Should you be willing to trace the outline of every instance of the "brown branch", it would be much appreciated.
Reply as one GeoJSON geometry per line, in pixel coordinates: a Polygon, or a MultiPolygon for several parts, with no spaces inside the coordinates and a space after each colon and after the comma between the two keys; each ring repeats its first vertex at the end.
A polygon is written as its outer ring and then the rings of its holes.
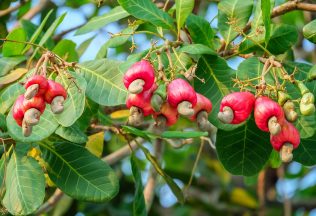
{"type": "MultiPolygon", "coordinates": [[[[301,10],[313,12],[316,12],[316,4],[314,4],[299,2],[299,0],[295,0],[293,1],[289,1],[285,3],[274,8],[271,13],[271,18],[274,18],[289,12],[296,10],[301,10]]],[[[228,56],[232,55],[237,51],[234,49],[230,49],[232,50],[228,50],[225,52],[221,53],[221,56],[228,56]]],[[[247,24],[242,30],[243,33],[245,33],[251,29],[251,24],[252,22],[251,21],[247,23],[247,24]]],[[[233,39],[234,40],[238,35],[233,39]]]]}
{"type": "MultiPolygon", "coordinates": [[[[147,183],[144,189],[144,200],[145,198],[146,208],[146,209],[148,213],[152,205],[155,193],[154,192],[157,180],[157,173],[154,167],[151,167],[150,172],[147,183]]],[[[155,149],[154,152],[155,156],[157,159],[157,161],[160,161],[163,149],[162,142],[162,140],[161,139],[157,139],[155,145],[154,144],[155,149]]]]}
{"type": "MultiPolygon", "coordinates": [[[[21,21],[22,19],[29,20],[30,20],[36,15],[40,12],[47,6],[50,1],[51,0],[40,0],[40,1],[36,6],[32,8],[23,16],[22,15],[21,21]]],[[[14,28],[18,27],[20,25],[18,21],[14,26],[14,28]]]]}
{"type": "Polygon", "coordinates": [[[63,36],[83,26],[84,25],[86,24],[84,23],[79,25],[78,25],[63,31],[60,33],[54,36],[53,39],[54,41],[58,41],[62,39],[63,36]]]}
{"type": "Polygon", "coordinates": [[[61,190],[57,188],[52,196],[39,208],[35,214],[36,215],[40,215],[51,210],[58,201],[62,198],[64,194],[61,190]]]}
{"type": "Polygon", "coordinates": [[[16,5],[3,10],[0,10],[0,17],[6,16],[7,15],[17,10],[22,6],[28,2],[30,0],[21,0],[20,3],[19,3],[16,5]]]}

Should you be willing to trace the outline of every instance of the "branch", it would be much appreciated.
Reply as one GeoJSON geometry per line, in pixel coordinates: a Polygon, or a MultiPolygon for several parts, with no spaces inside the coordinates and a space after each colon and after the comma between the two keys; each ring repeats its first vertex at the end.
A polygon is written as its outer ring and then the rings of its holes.
{"type": "Polygon", "coordinates": [[[21,0],[20,3],[19,3],[16,5],[3,10],[0,10],[0,17],[6,16],[7,15],[17,10],[22,6],[28,2],[30,0],[21,0]]]}
{"type": "MultiPolygon", "coordinates": [[[[51,0],[40,0],[40,2],[34,7],[29,10],[21,19],[30,20],[36,15],[40,12],[47,6],[50,1],[51,0]]],[[[18,21],[14,26],[14,28],[18,27],[20,25],[18,21]]]]}
{"type": "MultiPolygon", "coordinates": [[[[155,195],[154,190],[156,185],[157,179],[157,173],[154,167],[151,167],[150,172],[147,183],[144,189],[144,196],[146,207],[147,212],[149,212],[150,209],[153,202],[154,196],[155,195]]],[[[162,140],[161,139],[157,139],[155,145],[154,144],[155,150],[155,156],[157,159],[157,161],[160,161],[163,149],[162,142],[162,140]]]]}
{"type": "Polygon", "coordinates": [[[60,33],[54,36],[53,39],[54,41],[58,41],[62,39],[63,36],[83,26],[84,25],[86,24],[84,23],[79,25],[78,25],[63,31],[60,33]]]}
{"type": "MultiPolygon", "coordinates": [[[[298,1],[300,0],[295,0],[293,1],[289,1],[285,3],[274,8],[271,13],[271,18],[274,18],[289,12],[296,10],[301,10],[313,12],[316,12],[316,4],[304,3],[298,1]]],[[[236,49],[230,49],[232,50],[227,50],[219,54],[224,57],[229,56],[235,54],[236,49]]],[[[242,30],[243,33],[245,33],[249,30],[251,29],[251,24],[252,22],[251,21],[247,23],[247,24],[242,30]]]]}

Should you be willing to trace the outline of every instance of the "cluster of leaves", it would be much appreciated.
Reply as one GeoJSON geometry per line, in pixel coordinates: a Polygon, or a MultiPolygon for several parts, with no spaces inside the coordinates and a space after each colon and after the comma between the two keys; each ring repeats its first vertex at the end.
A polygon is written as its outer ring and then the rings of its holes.
{"type": "MultiPolygon", "coordinates": [[[[4,182],[1,188],[2,203],[11,214],[29,214],[35,211],[43,202],[45,195],[45,172],[55,186],[75,199],[97,202],[102,202],[113,198],[119,190],[118,179],[113,170],[101,159],[104,133],[94,133],[90,126],[91,120],[110,126],[114,125],[114,120],[102,113],[103,107],[118,106],[126,103],[127,92],[122,83],[123,74],[131,65],[149,54],[155,60],[156,54],[152,51],[163,47],[155,44],[144,51],[129,55],[125,62],[107,58],[108,49],[134,45],[134,34],[144,33],[156,40],[166,40],[165,33],[173,35],[174,41],[180,42],[180,46],[174,47],[171,56],[176,73],[185,71],[196,64],[194,84],[195,90],[210,99],[213,104],[213,110],[208,120],[218,128],[216,150],[219,160],[228,171],[235,175],[254,176],[270,163],[279,163],[270,145],[268,134],[257,129],[252,118],[242,125],[226,125],[217,120],[217,116],[221,99],[230,92],[239,90],[234,87],[233,79],[250,79],[260,77],[263,69],[260,57],[273,57],[278,61],[290,72],[295,71],[295,79],[303,81],[312,93],[316,94],[314,82],[308,82],[308,74],[312,73],[316,68],[307,63],[297,63],[294,58],[293,47],[298,41],[299,30],[294,25],[272,23],[270,18],[275,5],[274,1],[259,1],[255,5],[253,0],[224,0],[218,3],[218,25],[217,29],[211,27],[209,22],[202,17],[192,13],[194,6],[194,0],[176,0],[174,6],[165,10],[159,9],[151,0],[118,0],[119,6],[114,7],[109,13],[94,17],[76,31],[77,35],[95,31],[112,22],[122,21],[130,24],[121,32],[114,35],[100,47],[95,60],[79,63],[73,70],[50,76],[67,88],[68,94],[64,112],[55,116],[48,107],[44,113],[39,124],[34,127],[32,137],[23,137],[21,129],[14,121],[12,115],[12,106],[17,97],[25,91],[21,84],[33,71],[28,69],[45,49],[50,50],[68,62],[77,62],[94,38],[89,39],[76,48],[76,44],[70,40],[62,39],[56,43],[53,39],[54,32],[67,14],[64,14],[52,21],[53,11],[48,12],[38,27],[28,20],[22,20],[21,25],[5,36],[7,41],[3,43],[0,64],[0,140],[4,143],[0,163],[0,182],[4,182]],[[226,62],[237,55],[250,55],[254,56],[244,60],[235,71],[226,62]],[[12,139],[15,143],[6,149],[6,141],[12,139]],[[30,154],[35,149],[41,153],[36,155],[30,154]],[[253,14],[253,20],[248,21],[253,14]]],[[[316,159],[313,155],[316,143],[316,115],[307,116],[300,115],[295,124],[301,135],[301,143],[299,148],[295,150],[293,160],[307,166],[316,165],[316,159]]],[[[192,138],[206,135],[198,132],[166,132],[159,135],[129,127],[122,127],[126,133],[148,139],[192,138]]],[[[136,196],[134,208],[134,215],[146,215],[142,190],[141,177],[137,166],[137,159],[132,155],[132,169],[136,182],[136,196]]],[[[160,167],[158,163],[148,150],[141,147],[147,158],[170,186],[180,202],[184,200],[182,191],[160,167]]],[[[304,37],[315,43],[315,20],[303,27],[304,37]]],[[[288,83],[286,89],[294,100],[300,98],[300,91],[288,83]]],[[[165,67],[169,67],[168,58],[163,52],[162,57],[165,67]]],[[[124,118],[119,120],[118,124],[123,124],[124,118]]]]}

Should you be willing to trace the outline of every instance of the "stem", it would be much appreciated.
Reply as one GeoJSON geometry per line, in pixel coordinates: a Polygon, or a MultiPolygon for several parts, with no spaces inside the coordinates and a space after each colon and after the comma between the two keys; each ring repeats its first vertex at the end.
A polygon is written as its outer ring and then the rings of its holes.
{"type": "Polygon", "coordinates": [[[18,41],[4,38],[0,38],[0,41],[9,42],[20,43],[34,46],[44,50],[44,51],[48,51],[47,49],[42,46],[39,45],[34,43],[23,41],[18,41]]]}
{"type": "Polygon", "coordinates": [[[201,143],[197,154],[196,159],[193,166],[191,173],[190,178],[188,183],[183,190],[185,194],[186,194],[192,183],[193,179],[198,163],[199,160],[202,152],[203,151],[204,143],[204,139],[201,139],[201,143]]]}

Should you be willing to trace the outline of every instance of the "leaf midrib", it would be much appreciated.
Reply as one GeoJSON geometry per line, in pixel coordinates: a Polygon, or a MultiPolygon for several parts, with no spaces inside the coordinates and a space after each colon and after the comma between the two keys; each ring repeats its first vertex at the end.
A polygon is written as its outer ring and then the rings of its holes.
{"type": "Polygon", "coordinates": [[[62,156],[55,151],[54,149],[49,147],[50,146],[43,143],[39,143],[39,145],[43,146],[44,148],[48,149],[53,153],[61,160],[75,173],[81,178],[85,180],[88,184],[88,185],[92,185],[93,187],[99,191],[103,191],[101,192],[106,194],[108,193],[105,193],[105,191],[99,188],[93,184],[84,177],[79,173],[78,174],[77,170],[72,167],[68,162],[69,161],[64,160],[62,156]]]}

